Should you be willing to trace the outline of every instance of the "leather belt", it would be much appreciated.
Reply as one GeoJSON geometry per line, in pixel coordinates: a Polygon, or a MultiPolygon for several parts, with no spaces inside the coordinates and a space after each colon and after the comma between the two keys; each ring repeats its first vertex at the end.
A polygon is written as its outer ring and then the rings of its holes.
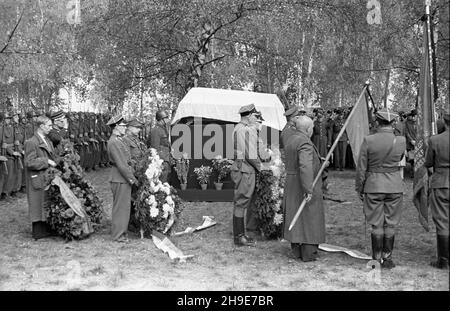
{"type": "Polygon", "coordinates": [[[376,167],[370,168],[369,167],[368,172],[377,173],[391,173],[399,171],[402,168],[398,166],[394,166],[396,167],[376,167]]]}

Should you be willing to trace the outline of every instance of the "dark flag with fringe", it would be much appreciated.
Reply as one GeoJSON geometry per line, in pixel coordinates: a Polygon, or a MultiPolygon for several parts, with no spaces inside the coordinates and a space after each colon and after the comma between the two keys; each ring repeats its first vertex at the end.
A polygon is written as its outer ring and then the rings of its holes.
{"type": "Polygon", "coordinates": [[[428,208],[429,204],[428,195],[428,188],[429,184],[427,168],[424,166],[425,158],[425,151],[427,146],[428,138],[435,133],[434,129],[434,109],[432,79],[431,52],[431,41],[429,7],[427,7],[427,13],[425,16],[424,26],[423,55],[420,73],[419,96],[417,106],[417,135],[414,153],[414,173],[413,196],[413,201],[418,211],[420,223],[428,233],[429,229],[428,216],[428,208]]]}

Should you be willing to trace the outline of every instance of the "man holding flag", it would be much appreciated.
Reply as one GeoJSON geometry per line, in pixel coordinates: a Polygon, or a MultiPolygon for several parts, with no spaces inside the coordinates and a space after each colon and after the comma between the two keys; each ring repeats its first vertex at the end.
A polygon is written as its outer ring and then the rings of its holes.
{"type": "Polygon", "coordinates": [[[445,130],[443,133],[430,137],[425,159],[425,166],[433,169],[430,185],[430,201],[432,217],[436,227],[437,243],[437,251],[438,257],[436,262],[432,262],[431,265],[439,269],[448,269],[449,265],[449,176],[450,158],[449,145],[450,111],[448,108],[443,117],[445,124],[445,130]]]}
{"type": "Polygon", "coordinates": [[[378,124],[378,128],[377,133],[365,137],[360,148],[357,169],[355,186],[356,190],[364,204],[364,213],[368,222],[372,227],[371,239],[372,241],[372,258],[380,262],[383,268],[392,269],[395,265],[392,259],[392,254],[394,245],[395,229],[400,220],[403,197],[404,187],[399,164],[405,154],[406,146],[406,141],[404,136],[394,136],[393,122],[398,115],[389,112],[389,110],[381,110],[376,113],[376,120],[378,124]]]}

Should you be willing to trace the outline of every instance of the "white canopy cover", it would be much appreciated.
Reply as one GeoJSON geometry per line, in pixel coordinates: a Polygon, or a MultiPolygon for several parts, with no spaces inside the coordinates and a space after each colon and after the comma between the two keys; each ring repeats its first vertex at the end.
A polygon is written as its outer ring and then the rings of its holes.
{"type": "Polygon", "coordinates": [[[277,95],[273,94],[259,93],[247,91],[206,88],[192,88],[180,102],[172,122],[173,124],[186,117],[199,117],[226,121],[238,123],[240,120],[240,116],[238,112],[241,107],[245,105],[254,104],[257,110],[261,111],[262,115],[265,120],[262,124],[268,127],[281,131],[286,124],[286,118],[284,115],[285,110],[277,95]]]}

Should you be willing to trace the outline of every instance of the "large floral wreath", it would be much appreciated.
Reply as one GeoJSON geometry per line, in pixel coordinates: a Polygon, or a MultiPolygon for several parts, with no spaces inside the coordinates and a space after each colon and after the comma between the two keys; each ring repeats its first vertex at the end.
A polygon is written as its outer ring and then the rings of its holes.
{"type": "Polygon", "coordinates": [[[256,177],[256,195],[255,204],[257,213],[257,217],[259,221],[259,227],[263,236],[269,239],[273,239],[280,238],[282,234],[283,213],[282,209],[282,205],[284,186],[284,165],[281,159],[279,150],[274,150],[271,154],[271,162],[265,166],[266,169],[260,171],[256,177]]]}
{"type": "Polygon", "coordinates": [[[55,176],[59,176],[67,185],[79,201],[86,217],[82,218],[70,207],[62,197],[58,186],[52,183],[47,191],[48,201],[45,208],[48,213],[47,220],[50,226],[58,235],[63,237],[67,240],[79,240],[87,237],[93,232],[97,231],[100,226],[104,213],[102,206],[102,201],[98,196],[98,194],[91,184],[84,179],[84,172],[79,163],[80,158],[74,148],[73,144],[68,140],[61,140],[62,159],[59,162],[56,167],[48,170],[49,180],[52,180],[55,176]]]}
{"type": "Polygon", "coordinates": [[[144,154],[141,160],[138,162],[135,174],[138,180],[139,188],[137,191],[133,212],[131,216],[132,227],[139,231],[142,237],[150,237],[153,230],[157,231],[164,234],[170,235],[172,229],[176,223],[183,208],[181,201],[175,189],[167,183],[162,183],[159,177],[162,172],[162,167],[163,161],[159,156],[155,149],[149,148],[144,154]]]}

